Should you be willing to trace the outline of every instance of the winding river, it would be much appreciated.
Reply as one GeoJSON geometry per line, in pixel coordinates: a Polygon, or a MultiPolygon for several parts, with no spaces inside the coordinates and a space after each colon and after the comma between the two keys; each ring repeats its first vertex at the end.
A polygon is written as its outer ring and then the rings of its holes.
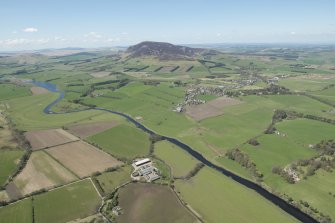
{"type": "MultiPolygon", "coordinates": [[[[248,188],[253,190],[266,199],[279,207],[287,213],[294,217],[300,221],[306,223],[317,223],[318,221],[313,218],[294,206],[290,204],[283,199],[274,194],[271,193],[259,185],[249,180],[239,176],[232,172],[220,166],[215,165],[198,152],[187,145],[183,143],[177,139],[165,136],[162,136],[163,139],[168,141],[174,144],[180,148],[184,150],[191,155],[196,159],[201,162],[205,165],[217,171],[230,178],[236,182],[248,188]]],[[[60,96],[54,101],[45,107],[44,113],[49,114],[65,114],[63,113],[56,113],[51,111],[52,107],[61,101],[65,96],[64,92],[59,91],[56,85],[48,82],[39,82],[33,81],[32,83],[36,85],[47,89],[52,92],[59,92],[60,96]]],[[[152,134],[157,134],[128,115],[123,113],[103,108],[98,108],[93,108],[93,109],[107,112],[115,114],[123,117],[145,132],[152,134]]],[[[75,112],[81,112],[79,111],[72,111],[75,112]]]]}

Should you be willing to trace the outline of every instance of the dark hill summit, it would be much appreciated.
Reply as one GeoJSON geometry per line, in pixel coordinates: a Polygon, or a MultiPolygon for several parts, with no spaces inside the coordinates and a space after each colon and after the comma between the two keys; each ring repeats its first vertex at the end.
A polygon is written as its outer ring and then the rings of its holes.
{"type": "Polygon", "coordinates": [[[135,45],[131,46],[127,49],[126,53],[129,53],[131,57],[156,56],[154,57],[157,57],[162,60],[175,59],[191,59],[198,55],[199,55],[205,52],[208,52],[208,50],[204,49],[187,47],[183,46],[175,45],[169,43],[161,42],[156,42],[146,41],[135,45]]]}

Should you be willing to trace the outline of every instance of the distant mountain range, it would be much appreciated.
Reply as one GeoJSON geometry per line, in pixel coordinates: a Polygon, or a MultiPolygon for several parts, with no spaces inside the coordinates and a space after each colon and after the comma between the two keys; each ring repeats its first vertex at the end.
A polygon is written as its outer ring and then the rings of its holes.
{"type": "Polygon", "coordinates": [[[216,51],[208,49],[187,47],[187,46],[174,45],[170,43],[163,42],[159,42],[145,41],[127,48],[126,53],[131,57],[141,57],[152,56],[157,57],[162,60],[166,60],[187,59],[192,59],[197,56],[208,53],[215,53],[216,51]]]}

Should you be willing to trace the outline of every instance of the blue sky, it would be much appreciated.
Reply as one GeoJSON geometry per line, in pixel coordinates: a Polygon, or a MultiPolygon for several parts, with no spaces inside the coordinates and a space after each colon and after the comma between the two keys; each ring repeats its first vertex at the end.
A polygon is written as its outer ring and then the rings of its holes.
{"type": "Polygon", "coordinates": [[[94,47],[128,45],[146,40],[165,41],[179,44],[212,43],[335,43],[335,0],[213,0],[76,0],[3,0],[0,7],[0,50],[13,50],[67,47],[94,47]]]}

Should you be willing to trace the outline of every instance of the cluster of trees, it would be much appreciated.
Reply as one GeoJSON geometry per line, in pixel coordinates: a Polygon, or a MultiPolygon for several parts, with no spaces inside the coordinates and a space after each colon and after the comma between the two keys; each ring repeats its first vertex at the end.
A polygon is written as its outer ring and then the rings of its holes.
{"type": "Polygon", "coordinates": [[[307,167],[306,177],[314,175],[317,170],[320,169],[324,169],[324,170],[329,172],[335,169],[335,141],[333,140],[324,140],[314,146],[313,148],[318,151],[319,155],[310,159],[300,160],[298,161],[296,165],[300,166],[307,167]]]}
{"type": "Polygon", "coordinates": [[[305,116],[301,113],[300,113],[293,111],[282,110],[278,109],[280,110],[275,110],[274,115],[273,115],[271,124],[268,127],[264,132],[264,134],[271,134],[275,133],[276,130],[275,125],[276,123],[281,121],[285,119],[290,119],[301,118],[305,116]]]}
{"type": "Polygon", "coordinates": [[[154,151],[154,144],[159,141],[163,140],[163,137],[160,135],[154,133],[149,136],[150,146],[149,151],[149,155],[153,155],[154,151]]]}
{"type": "Polygon", "coordinates": [[[269,87],[262,89],[251,89],[240,91],[243,95],[258,95],[260,94],[265,95],[269,95],[286,94],[291,94],[290,90],[282,86],[277,85],[273,84],[272,83],[269,87]]]}
{"type": "Polygon", "coordinates": [[[247,142],[251,145],[256,146],[260,145],[260,144],[256,138],[253,138],[251,139],[247,142]]]}
{"type": "Polygon", "coordinates": [[[181,177],[177,177],[174,179],[179,179],[188,180],[195,176],[205,165],[202,163],[197,163],[195,167],[188,173],[185,176],[181,177]]]}
{"type": "Polygon", "coordinates": [[[225,154],[228,158],[237,162],[242,166],[248,169],[254,177],[256,177],[258,181],[262,181],[263,175],[260,171],[257,170],[256,165],[255,163],[250,160],[249,156],[241,151],[237,148],[237,149],[230,150],[225,154]]]}
{"type": "Polygon", "coordinates": [[[291,176],[293,175],[291,175],[281,167],[277,166],[274,166],[272,169],[272,173],[277,174],[283,177],[288,183],[293,184],[295,183],[295,181],[293,177],[291,176]]]}

